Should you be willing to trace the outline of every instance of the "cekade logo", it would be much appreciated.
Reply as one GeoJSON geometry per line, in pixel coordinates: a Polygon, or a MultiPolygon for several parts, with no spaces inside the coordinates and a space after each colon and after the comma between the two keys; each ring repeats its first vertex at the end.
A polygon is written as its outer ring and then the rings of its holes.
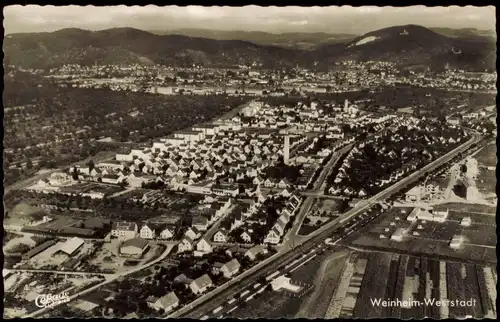
{"type": "Polygon", "coordinates": [[[69,302],[69,296],[67,292],[63,292],[57,295],[47,294],[45,294],[40,295],[35,299],[35,303],[38,307],[43,308],[54,306],[63,303],[69,302]]]}

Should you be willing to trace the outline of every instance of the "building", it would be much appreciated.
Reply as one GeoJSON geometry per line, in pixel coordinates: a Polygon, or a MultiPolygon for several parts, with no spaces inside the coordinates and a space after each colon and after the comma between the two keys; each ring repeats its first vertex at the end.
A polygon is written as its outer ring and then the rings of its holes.
{"type": "Polygon", "coordinates": [[[196,247],[197,251],[204,253],[208,253],[212,252],[213,249],[211,245],[208,241],[203,238],[197,243],[196,247]]]}
{"type": "Polygon", "coordinates": [[[271,288],[272,286],[273,291],[278,291],[283,289],[294,292],[298,292],[301,288],[300,286],[294,285],[290,282],[290,278],[283,275],[281,275],[273,280],[271,283],[271,288]]]}
{"type": "Polygon", "coordinates": [[[150,224],[145,224],[141,227],[140,232],[140,238],[147,239],[153,239],[156,237],[156,233],[154,225],[150,224]]]}
{"type": "Polygon", "coordinates": [[[283,153],[284,151],[284,164],[287,165],[289,164],[289,160],[290,146],[290,139],[288,135],[285,135],[284,140],[284,148],[283,153]]]}
{"type": "Polygon", "coordinates": [[[406,233],[406,229],[402,228],[398,228],[391,236],[391,240],[398,241],[402,241],[403,238],[406,233]]]}
{"type": "Polygon", "coordinates": [[[444,222],[447,218],[449,213],[448,209],[445,211],[435,211],[432,209],[429,210],[423,209],[417,207],[412,210],[412,212],[407,216],[407,220],[413,222],[417,220],[422,220],[438,222],[444,222]]]}
{"type": "Polygon", "coordinates": [[[194,244],[193,239],[188,236],[185,236],[178,245],[178,253],[180,253],[188,251],[192,251],[194,247],[194,244]]]}
{"type": "Polygon", "coordinates": [[[464,217],[461,221],[461,226],[463,226],[467,227],[471,225],[472,223],[471,218],[469,217],[464,217]]]}
{"type": "Polygon", "coordinates": [[[275,244],[279,244],[281,237],[281,236],[279,232],[276,227],[274,227],[269,231],[264,240],[264,243],[275,244]]]}
{"type": "Polygon", "coordinates": [[[27,252],[22,255],[22,259],[25,260],[31,259],[33,257],[44,251],[50,247],[56,244],[56,241],[54,240],[49,240],[33,248],[27,252]]]}
{"type": "Polygon", "coordinates": [[[228,234],[226,230],[222,228],[223,229],[220,229],[214,234],[213,239],[214,242],[225,243],[227,242],[228,238],[228,234]]]}
{"type": "Polygon", "coordinates": [[[140,238],[132,238],[134,239],[130,239],[123,242],[120,248],[120,253],[124,255],[140,255],[144,254],[148,247],[148,241],[140,238]]]}
{"type": "Polygon", "coordinates": [[[221,268],[221,272],[222,272],[224,277],[226,278],[230,278],[238,273],[240,269],[240,265],[238,261],[236,259],[232,259],[232,260],[224,264],[221,268]]]}
{"type": "Polygon", "coordinates": [[[120,239],[131,239],[136,237],[138,233],[138,227],[136,223],[132,222],[115,222],[112,227],[111,234],[111,235],[120,239]]]}
{"type": "Polygon", "coordinates": [[[248,257],[251,260],[255,260],[259,254],[267,254],[267,252],[268,252],[266,247],[262,245],[256,245],[245,252],[244,256],[248,257]]]}
{"type": "Polygon", "coordinates": [[[161,309],[166,313],[171,311],[179,305],[179,300],[175,293],[171,292],[166,295],[160,298],[153,303],[152,306],[154,309],[159,310],[161,309]]]}
{"type": "Polygon", "coordinates": [[[160,239],[168,240],[169,239],[173,238],[173,237],[175,233],[175,228],[170,226],[165,226],[160,232],[160,239]]]}
{"type": "Polygon", "coordinates": [[[202,216],[194,216],[192,222],[192,227],[193,227],[200,231],[205,231],[208,229],[208,225],[209,221],[206,217],[202,216]]]}
{"type": "Polygon", "coordinates": [[[407,192],[405,194],[405,200],[408,202],[417,202],[421,200],[422,192],[422,188],[419,186],[417,186],[412,188],[407,192]]]}
{"type": "Polygon", "coordinates": [[[460,235],[454,235],[452,239],[449,244],[450,248],[457,249],[461,246],[463,241],[463,237],[460,235]]]}
{"type": "Polygon", "coordinates": [[[213,286],[212,280],[210,278],[207,274],[204,275],[194,280],[190,285],[190,287],[191,291],[195,294],[201,294],[207,291],[208,289],[209,288],[213,286]]]}
{"type": "Polygon", "coordinates": [[[83,239],[76,237],[73,238],[68,240],[61,246],[60,250],[70,256],[71,256],[77,252],[84,244],[85,243],[83,239]]]}

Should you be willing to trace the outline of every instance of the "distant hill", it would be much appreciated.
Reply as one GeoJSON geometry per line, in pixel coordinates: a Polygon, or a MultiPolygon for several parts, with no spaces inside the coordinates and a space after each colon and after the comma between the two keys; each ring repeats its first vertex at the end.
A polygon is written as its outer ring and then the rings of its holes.
{"type": "Polygon", "coordinates": [[[223,31],[219,30],[191,29],[180,29],[165,31],[150,31],[153,33],[161,35],[179,35],[191,37],[198,37],[219,40],[242,40],[265,46],[275,46],[298,49],[308,50],[312,50],[322,44],[328,44],[349,41],[358,35],[346,34],[310,33],[302,33],[298,32],[292,33],[282,33],[278,34],[255,31],[223,31]]]}
{"type": "Polygon", "coordinates": [[[431,30],[448,37],[455,38],[460,38],[474,41],[482,38],[486,38],[490,40],[496,40],[496,32],[493,30],[480,30],[473,28],[463,28],[459,29],[443,28],[430,28],[431,30]]]}
{"type": "Polygon", "coordinates": [[[390,61],[402,66],[432,66],[437,67],[447,65],[452,68],[461,68],[478,70],[495,69],[496,49],[495,42],[482,37],[471,40],[467,40],[459,38],[452,38],[442,35],[424,27],[412,25],[385,28],[368,33],[345,44],[326,45],[319,48],[313,54],[315,60],[327,64],[333,61],[351,60],[360,61],[390,61]]]}
{"type": "MultiPolygon", "coordinates": [[[[148,64],[153,63],[179,66],[206,65],[230,65],[259,63],[268,68],[277,68],[299,64],[303,66],[312,66],[316,64],[320,68],[327,68],[337,61],[351,60],[364,61],[372,60],[393,62],[401,66],[430,66],[441,67],[445,65],[470,70],[494,69],[496,58],[496,42],[487,37],[477,36],[468,38],[458,37],[449,37],[423,27],[414,25],[405,25],[377,30],[355,38],[341,41],[333,35],[330,43],[326,39],[327,34],[285,34],[277,35],[254,32],[215,32],[210,37],[227,38],[236,37],[255,40],[212,39],[180,35],[160,35],[132,28],[116,28],[93,32],[79,29],[65,29],[50,33],[11,34],[4,38],[4,50],[6,63],[25,67],[46,68],[72,63],[87,65],[97,64],[128,64],[133,63],[148,64]],[[283,48],[286,41],[290,44],[300,41],[324,41],[312,50],[306,50],[294,48],[283,48]],[[275,45],[253,43],[258,41],[275,45]]],[[[204,31],[207,38],[212,31],[204,31]]]]}
{"type": "Polygon", "coordinates": [[[86,65],[91,65],[95,63],[113,63],[117,64],[148,63],[168,64],[181,66],[220,64],[250,64],[255,61],[269,67],[277,67],[291,64],[301,52],[273,46],[262,46],[239,40],[217,40],[174,35],[158,35],[132,28],[115,28],[95,32],[72,28],[49,33],[36,33],[14,34],[9,35],[4,38],[4,48],[5,58],[8,63],[28,67],[47,68],[64,64],[75,63],[86,65]]]}

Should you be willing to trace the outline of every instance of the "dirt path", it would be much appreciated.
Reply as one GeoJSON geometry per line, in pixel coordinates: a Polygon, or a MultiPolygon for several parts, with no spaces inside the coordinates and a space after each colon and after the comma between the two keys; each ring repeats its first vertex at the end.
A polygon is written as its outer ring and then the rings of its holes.
{"type": "Polygon", "coordinates": [[[302,303],[301,307],[295,317],[296,318],[323,318],[330,302],[331,297],[343,270],[346,261],[352,252],[350,251],[342,251],[334,253],[323,261],[318,271],[317,271],[314,283],[314,292],[306,301],[302,303]]]}

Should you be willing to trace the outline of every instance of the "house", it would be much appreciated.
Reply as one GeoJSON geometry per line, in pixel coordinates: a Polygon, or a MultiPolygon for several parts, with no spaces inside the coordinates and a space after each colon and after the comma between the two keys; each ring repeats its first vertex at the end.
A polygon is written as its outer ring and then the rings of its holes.
{"type": "Polygon", "coordinates": [[[282,189],[286,188],[290,186],[290,184],[287,179],[282,179],[277,183],[277,187],[282,189]]]}
{"type": "Polygon", "coordinates": [[[204,238],[203,238],[196,244],[197,251],[205,253],[209,253],[212,252],[213,249],[210,243],[204,238]]]}
{"type": "Polygon", "coordinates": [[[281,235],[277,229],[275,224],[275,227],[274,227],[269,231],[264,240],[264,243],[275,244],[279,244],[281,237],[281,235]]]}
{"type": "Polygon", "coordinates": [[[273,179],[271,178],[267,178],[264,182],[264,186],[268,188],[271,188],[275,186],[275,183],[273,179]]]}
{"type": "Polygon", "coordinates": [[[460,235],[454,235],[449,244],[450,248],[454,249],[458,249],[462,245],[463,239],[464,238],[460,235]]]}
{"type": "Polygon", "coordinates": [[[120,239],[131,239],[136,237],[138,233],[138,227],[136,223],[132,222],[127,222],[122,221],[118,222],[114,222],[112,226],[111,235],[120,239]]]}
{"type": "Polygon", "coordinates": [[[194,280],[190,285],[191,291],[195,294],[199,294],[203,293],[207,291],[210,286],[211,288],[213,284],[211,278],[206,274],[194,280]]]}
{"type": "Polygon", "coordinates": [[[141,255],[147,250],[148,246],[148,241],[144,239],[140,238],[132,238],[134,239],[130,239],[123,242],[120,248],[120,253],[124,255],[141,255]]]}
{"type": "Polygon", "coordinates": [[[152,308],[159,310],[161,309],[166,313],[171,311],[179,305],[179,300],[175,293],[171,292],[166,295],[158,299],[158,300],[153,303],[152,308]]]}
{"type": "Polygon", "coordinates": [[[228,234],[226,230],[222,228],[221,227],[213,236],[213,241],[216,242],[222,243],[226,243],[228,239],[228,234]]]}
{"type": "Polygon", "coordinates": [[[405,194],[405,200],[408,202],[415,202],[420,201],[422,194],[423,194],[422,189],[420,186],[417,186],[412,188],[407,192],[405,194]]]}
{"type": "Polygon", "coordinates": [[[178,245],[178,253],[186,252],[188,251],[192,251],[194,247],[194,244],[193,239],[187,236],[185,236],[178,245]]]}
{"type": "Polygon", "coordinates": [[[222,266],[221,271],[222,272],[224,277],[226,278],[230,278],[238,273],[240,269],[240,265],[238,261],[236,259],[232,259],[232,260],[226,263],[222,266]]]}
{"type": "Polygon", "coordinates": [[[246,243],[251,243],[252,241],[252,239],[249,233],[250,232],[244,231],[240,236],[242,240],[246,243]]]}
{"type": "Polygon", "coordinates": [[[192,240],[196,240],[197,239],[201,236],[201,232],[195,227],[191,227],[187,229],[184,235],[192,239],[192,240]]]}
{"type": "Polygon", "coordinates": [[[200,231],[206,231],[208,228],[209,221],[206,217],[202,216],[195,216],[194,218],[193,216],[192,226],[200,231]]]}
{"type": "Polygon", "coordinates": [[[256,259],[256,257],[260,254],[267,254],[267,252],[268,252],[266,247],[262,245],[256,245],[245,252],[244,256],[248,257],[252,261],[256,259]]]}
{"type": "Polygon", "coordinates": [[[406,229],[402,228],[398,228],[391,236],[391,240],[398,241],[402,241],[403,238],[406,233],[406,229]]]}
{"type": "Polygon", "coordinates": [[[150,224],[144,224],[140,230],[140,237],[144,239],[154,239],[156,236],[155,228],[154,225],[150,224]]]}
{"type": "Polygon", "coordinates": [[[175,232],[175,231],[174,227],[170,226],[166,226],[161,230],[160,231],[160,239],[164,239],[166,240],[170,239],[174,236],[175,232]]]}

